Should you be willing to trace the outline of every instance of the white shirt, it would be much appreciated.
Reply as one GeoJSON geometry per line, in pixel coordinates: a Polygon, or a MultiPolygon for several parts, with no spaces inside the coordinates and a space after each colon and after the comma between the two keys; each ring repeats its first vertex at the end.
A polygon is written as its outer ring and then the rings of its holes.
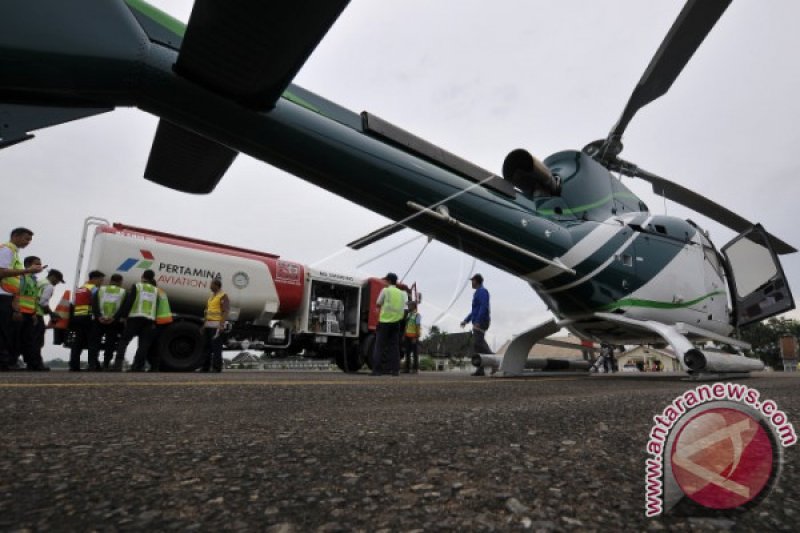
{"type": "Polygon", "coordinates": [[[42,308],[49,307],[49,303],[54,291],[54,286],[50,283],[49,283],[43,287],[41,297],[40,295],[39,304],[42,308]]]}
{"type": "MultiPolygon", "coordinates": [[[[0,250],[0,268],[8,269],[11,267],[14,255],[12,250],[8,247],[2,247],[0,250]]],[[[0,288],[0,295],[12,295],[9,293],[0,288]]]]}

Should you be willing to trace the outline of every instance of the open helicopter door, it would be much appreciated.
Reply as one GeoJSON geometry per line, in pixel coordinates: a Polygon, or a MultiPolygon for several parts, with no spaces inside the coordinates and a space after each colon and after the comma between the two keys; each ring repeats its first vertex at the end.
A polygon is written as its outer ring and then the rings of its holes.
{"type": "Polygon", "coordinates": [[[780,263],[768,240],[766,232],[760,224],[756,224],[725,245],[721,250],[727,260],[729,281],[734,309],[734,326],[740,327],[795,308],[793,298],[780,263]]]}

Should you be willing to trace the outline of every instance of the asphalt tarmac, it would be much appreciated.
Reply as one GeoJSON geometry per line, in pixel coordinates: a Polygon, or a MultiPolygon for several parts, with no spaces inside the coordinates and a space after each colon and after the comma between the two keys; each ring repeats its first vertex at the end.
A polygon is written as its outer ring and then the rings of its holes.
{"type": "MultiPolygon", "coordinates": [[[[699,384],[671,376],[625,374],[592,376],[566,374],[515,379],[473,378],[466,374],[435,372],[388,378],[327,372],[227,372],[219,374],[50,373],[0,373],[0,451],[0,531],[323,531],[719,531],[797,530],[800,523],[800,480],[797,445],[785,449],[783,469],[772,494],[747,512],[674,514],[653,519],[645,518],[645,448],[654,418],[678,395],[699,384]]],[[[737,381],[772,399],[796,427],[800,427],[800,374],[765,373],[737,381]]]]}

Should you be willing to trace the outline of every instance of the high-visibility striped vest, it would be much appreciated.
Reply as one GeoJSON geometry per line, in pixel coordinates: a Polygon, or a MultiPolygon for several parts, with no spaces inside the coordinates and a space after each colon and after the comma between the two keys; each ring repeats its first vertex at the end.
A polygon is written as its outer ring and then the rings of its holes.
{"type": "Polygon", "coordinates": [[[225,296],[224,292],[220,290],[216,294],[212,294],[208,299],[205,314],[206,321],[213,322],[219,322],[223,320],[223,312],[222,301],[225,296]]]}
{"type": "MultiPolygon", "coordinates": [[[[0,279],[0,288],[1,288],[8,293],[14,295],[19,294],[21,280],[21,276],[11,276],[0,279]]],[[[19,258],[17,246],[10,242],[0,245],[0,248],[6,247],[10,249],[13,254],[11,263],[8,268],[16,270],[23,269],[23,264],[19,258]]]]}
{"type": "Polygon", "coordinates": [[[418,323],[417,325],[417,317],[419,316],[417,312],[410,312],[406,320],[405,337],[414,338],[418,338],[420,334],[420,328],[418,323]]]}
{"type": "Polygon", "coordinates": [[[128,316],[131,317],[140,317],[149,319],[155,322],[158,296],[158,288],[148,283],[139,282],[135,284],[136,290],[136,296],[128,316]]]}
{"type": "Polygon", "coordinates": [[[88,317],[91,313],[92,298],[95,285],[87,282],[87,283],[77,289],[75,296],[73,316],[76,317],[88,317]]]}
{"type": "Polygon", "coordinates": [[[379,319],[380,323],[392,323],[401,321],[403,318],[403,312],[406,300],[406,294],[395,286],[390,284],[383,291],[383,301],[381,308],[379,319]]]}
{"type": "Polygon", "coordinates": [[[99,288],[97,293],[98,305],[99,306],[102,318],[113,318],[121,306],[125,296],[126,292],[124,288],[114,285],[104,285],[99,288]]]}
{"type": "Polygon", "coordinates": [[[171,323],[173,319],[169,302],[166,292],[162,289],[158,287],[158,297],[156,311],[156,323],[159,325],[163,325],[171,323]]]}
{"type": "Polygon", "coordinates": [[[40,302],[44,289],[47,285],[51,285],[49,279],[44,278],[37,281],[36,297],[35,308],[37,316],[44,316],[44,310],[40,302]]]}
{"type": "Polygon", "coordinates": [[[22,276],[18,297],[19,311],[24,314],[32,315],[36,313],[36,307],[38,295],[38,290],[37,281],[33,275],[28,274],[22,276]]]}

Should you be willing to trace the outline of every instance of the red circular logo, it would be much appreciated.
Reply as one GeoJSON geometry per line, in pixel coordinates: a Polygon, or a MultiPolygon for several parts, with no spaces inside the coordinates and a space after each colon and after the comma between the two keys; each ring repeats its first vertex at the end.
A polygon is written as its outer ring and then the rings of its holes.
{"type": "Polygon", "coordinates": [[[681,428],[673,444],[671,452],[671,464],[674,477],[684,494],[699,504],[712,509],[729,509],[743,505],[755,499],[767,486],[773,471],[773,446],[768,434],[759,422],[747,413],[731,408],[712,408],[696,415],[681,428]]]}

